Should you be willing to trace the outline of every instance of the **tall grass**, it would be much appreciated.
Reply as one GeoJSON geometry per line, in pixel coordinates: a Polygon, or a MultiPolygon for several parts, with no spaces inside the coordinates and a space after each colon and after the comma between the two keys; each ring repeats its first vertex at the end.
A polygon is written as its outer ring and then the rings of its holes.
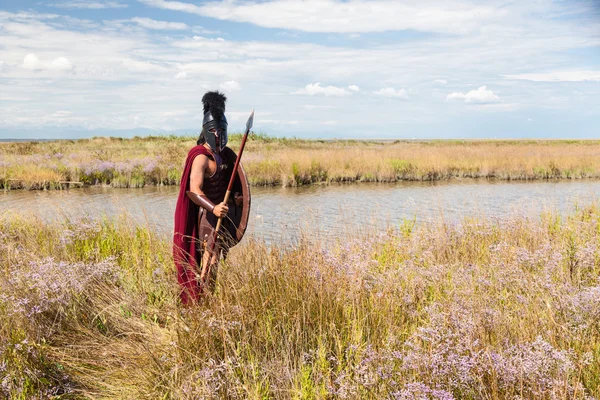
{"type": "MultiPolygon", "coordinates": [[[[481,178],[512,180],[600,178],[599,141],[437,141],[421,142],[399,141],[394,142],[324,141],[273,138],[265,135],[255,135],[248,143],[243,162],[252,185],[270,185],[293,186],[317,183],[346,182],[393,182],[401,180],[435,180],[481,178]]],[[[97,138],[65,141],[0,143],[0,189],[24,188],[33,189],[70,187],[73,183],[88,185],[102,184],[118,187],[140,187],[148,185],[178,185],[187,151],[195,144],[196,138],[171,136],[127,139],[117,138],[97,138]]],[[[232,135],[229,146],[237,152],[242,135],[232,135]]]]}
{"type": "Polygon", "coordinates": [[[0,220],[0,395],[9,398],[138,398],[159,399],[236,398],[326,399],[330,398],[465,399],[584,399],[600,396],[600,209],[593,205],[566,217],[550,213],[533,218],[518,216],[505,220],[466,220],[459,224],[401,224],[397,229],[341,240],[324,246],[302,239],[296,246],[270,246],[249,238],[235,249],[220,271],[217,290],[196,307],[180,308],[169,240],[123,219],[46,224],[30,217],[7,213],[0,220]]]}

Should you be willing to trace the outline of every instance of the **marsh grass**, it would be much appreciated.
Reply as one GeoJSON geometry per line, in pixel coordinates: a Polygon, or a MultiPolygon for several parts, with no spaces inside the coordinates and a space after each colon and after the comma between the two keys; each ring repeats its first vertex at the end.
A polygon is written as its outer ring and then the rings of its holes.
{"type": "Polygon", "coordinates": [[[169,240],[127,218],[49,223],[12,213],[0,217],[0,395],[11,399],[34,398],[136,398],[161,399],[234,398],[292,398],[503,399],[508,398],[563,399],[600,397],[600,209],[594,205],[567,216],[549,213],[533,218],[518,216],[501,221],[470,219],[458,224],[420,224],[404,220],[396,229],[340,239],[323,247],[305,238],[294,245],[267,245],[249,238],[233,250],[227,262],[220,267],[217,291],[193,308],[180,308],[169,240]]]}
{"type": "MultiPolygon", "coordinates": [[[[347,182],[393,182],[403,180],[437,180],[478,178],[512,180],[600,178],[600,159],[596,156],[600,150],[600,141],[425,141],[368,142],[345,140],[328,141],[276,138],[260,134],[252,137],[247,145],[243,162],[252,185],[296,186],[318,183],[347,182]]],[[[88,185],[98,184],[119,187],[142,187],[148,185],[178,185],[187,151],[195,145],[196,137],[159,136],[132,139],[104,138],[42,142],[0,143],[0,188],[9,189],[23,188],[32,189],[67,188],[78,182],[88,185]]],[[[228,145],[237,152],[241,135],[233,134],[228,145]]]]}

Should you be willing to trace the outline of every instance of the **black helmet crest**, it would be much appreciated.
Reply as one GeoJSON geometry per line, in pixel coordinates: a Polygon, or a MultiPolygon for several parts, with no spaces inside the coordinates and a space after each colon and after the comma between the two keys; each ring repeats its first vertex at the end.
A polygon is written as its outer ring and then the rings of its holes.
{"type": "Polygon", "coordinates": [[[227,100],[225,95],[217,91],[210,91],[205,93],[202,99],[203,106],[203,110],[204,114],[211,113],[214,119],[222,119],[224,115],[225,111],[225,104],[227,100]]]}

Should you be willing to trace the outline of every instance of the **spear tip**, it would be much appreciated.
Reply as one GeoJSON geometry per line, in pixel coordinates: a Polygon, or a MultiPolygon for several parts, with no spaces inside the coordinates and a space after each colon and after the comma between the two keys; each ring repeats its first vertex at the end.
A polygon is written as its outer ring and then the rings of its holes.
{"type": "Polygon", "coordinates": [[[246,125],[246,131],[249,132],[252,127],[253,123],[254,115],[254,109],[253,109],[249,118],[246,125]]]}

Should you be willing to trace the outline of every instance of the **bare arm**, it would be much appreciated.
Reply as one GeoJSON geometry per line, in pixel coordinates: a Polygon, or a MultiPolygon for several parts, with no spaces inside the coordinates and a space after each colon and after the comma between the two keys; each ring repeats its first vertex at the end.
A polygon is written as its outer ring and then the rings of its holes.
{"type": "Polygon", "coordinates": [[[202,189],[203,184],[204,180],[204,175],[208,167],[208,163],[209,161],[207,156],[201,154],[201,155],[196,156],[192,164],[192,168],[190,174],[190,191],[199,195],[203,196],[205,195],[202,189]]]}

